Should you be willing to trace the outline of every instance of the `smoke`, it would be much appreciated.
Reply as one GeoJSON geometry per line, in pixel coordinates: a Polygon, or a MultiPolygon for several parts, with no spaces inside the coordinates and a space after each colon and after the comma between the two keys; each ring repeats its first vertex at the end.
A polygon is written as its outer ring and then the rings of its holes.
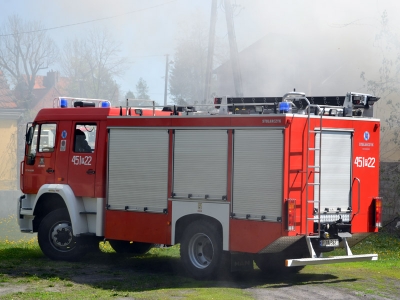
{"type": "MultiPolygon", "coordinates": [[[[380,15],[384,9],[391,11],[399,8],[400,4],[396,1],[360,0],[356,1],[276,0],[271,1],[255,0],[231,0],[232,4],[237,6],[234,19],[237,46],[240,52],[267,36],[282,36],[296,43],[292,47],[274,49],[283,57],[289,57],[290,62],[277,68],[279,80],[287,80],[294,76],[308,76],[298,69],[305,66],[315,66],[315,70],[327,69],[316,80],[319,85],[334,71],[328,66],[330,61],[343,61],[343,67],[328,80],[333,82],[334,77],[348,77],[353,84],[353,77],[359,77],[358,73],[375,69],[380,62],[373,60],[376,56],[373,47],[375,32],[379,26],[380,15]],[[279,70],[292,69],[283,76],[279,76],[279,70]],[[308,48],[306,53],[297,49],[308,48]]],[[[50,2],[46,0],[39,0],[34,2],[18,3],[6,0],[0,13],[4,20],[9,14],[17,13],[23,18],[43,21],[46,27],[54,27],[106,18],[108,19],[48,31],[61,48],[65,39],[72,39],[81,35],[94,28],[107,28],[113,33],[115,40],[123,42],[122,55],[127,56],[131,63],[131,69],[122,78],[118,79],[123,91],[133,90],[140,77],[144,78],[149,85],[151,97],[159,103],[163,103],[165,62],[165,54],[169,54],[172,59],[176,47],[178,36],[186,27],[190,28],[193,24],[189,17],[196,11],[205,16],[204,23],[208,28],[212,1],[196,0],[189,1],[153,0],[146,1],[134,0],[101,0],[95,1],[63,0],[50,2]]],[[[228,45],[227,33],[223,2],[219,0],[216,36],[228,45]]],[[[272,45],[266,45],[264,51],[264,60],[268,60],[272,45]]],[[[317,82],[308,83],[297,88],[307,92],[308,86],[316,87],[317,82]]],[[[274,90],[261,90],[260,93],[274,92],[274,90]]],[[[356,88],[361,87],[361,83],[355,81],[356,88]]],[[[293,85],[297,81],[291,80],[288,85],[293,85]]],[[[390,20],[398,22],[394,15],[390,20]]],[[[252,78],[242,77],[249,82],[252,78]]],[[[257,69],[256,74],[263,70],[257,69]]],[[[275,90],[280,93],[280,89],[275,90]]]]}
{"type": "MultiPolygon", "coordinates": [[[[381,62],[380,50],[374,46],[376,36],[380,27],[380,17],[384,9],[388,11],[392,29],[400,28],[400,19],[393,13],[400,10],[400,2],[393,0],[380,1],[374,0],[335,1],[327,0],[250,0],[230,0],[239,7],[234,16],[236,40],[240,56],[240,64],[245,96],[280,96],[294,88],[298,91],[304,91],[308,95],[343,95],[349,91],[367,92],[359,75],[364,72],[371,78],[377,77],[381,62]]],[[[134,90],[136,84],[141,76],[148,84],[150,97],[159,103],[163,103],[164,91],[165,55],[169,54],[172,59],[181,33],[193,26],[195,20],[191,17],[194,12],[204,16],[204,24],[207,29],[210,21],[211,0],[179,0],[175,1],[165,0],[94,0],[90,1],[72,0],[50,1],[46,0],[28,1],[20,1],[2,0],[1,20],[6,20],[9,15],[18,14],[25,20],[41,20],[47,28],[50,28],[105,18],[107,19],[47,31],[61,48],[65,40],[81,36],[94,28],[109,28],[115,40],[123,42],[121,54],[129,58],[131,69],[118,81],[123,91],[134,90]]],[[[224,71],[224,59],[220,58],[214,68],[219,67],[222,81],[215,92],[220,95],[234,95],[232,76],[227,67],[224,71]]],[[[228,48],[228,40],[224,7],[219,0],[216,34],[217,40],[228,48]]],[[[225,61],[229,58],[227,51],[225,61]]]]}

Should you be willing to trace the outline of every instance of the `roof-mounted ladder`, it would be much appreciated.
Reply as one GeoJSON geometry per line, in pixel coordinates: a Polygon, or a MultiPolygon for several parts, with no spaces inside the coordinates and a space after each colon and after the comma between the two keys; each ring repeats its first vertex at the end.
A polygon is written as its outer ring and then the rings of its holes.
{"type": "Polygon", "coordinates": [[[321,220],[320,212],[321,200],[321,157],[322,135],[322,118],[324,114],[323,110],[319,105],[310,103],[303,93],[292,92],[284,95],[283,99],[289,98],[295,98],[292,100],[297,101],[302,100],[306,101],[308,105],[306,109],[308,113],[307,122],[306,159],[306,168],[305,172],[306,176],[306,181],[305,185],[306,189],[306,234],[307,238],[320,238],[321,226],[320,222],[321,220]],[[315,108],[319,115],[319,127],[314,129],[311,128],[311,108],[315,108]],[[318,133],[320,136],[318,145],[311,146],[310,139],[318,133]],[[309,163],[309,158],[310,153],[315,153],[314,157],[315,157],[313,166],[309,163]],[[310,199],[310,193],[309,188],[314,187],[313,199],[310,199]],[[316,234],[314,231],[314,222],[318,225],[316,234]],[[314,221],[311,229],[308,221],[314,221]],[[310,211],[314,212],[311,217],[310,211]],[[318,195],[318,200],[314,199],[318,195]],[[310,209],[309,205],[312,205],[312,209],[310,209]],[[315,174],[319,174],[316,178],[315,174]]]}
{"type": "Polygon", "coordinates": [[[306,233],[309,238],[319,238],[321,229],[320,219],[321,193],[321,178],[322,168],[321,163],[322,141],[322,121],[323,113],[319,105],[309,104],[307,123],[307,140],[306,163],[306,211],[306,233]],[[313,106],[320,113],[319,120],[319,128],[312,129],[310,122],[310,110],[313,106]],[[319,141],[316,145],[316,139],[312,148],[310,141],[312,137],[315,137],[315,134],[319,134],[319,141]],[[314,164],[310,166],[309,157],[310,153],[315,153],[314,164]],[[310,199],[310,187],[314,187],[313,197],[314,199],[310,199]],[[311,217],[309,205],[312,205],[313,214],[311,217]],[[317,233],[314,232],[314,223],[317,223],[317,233]],[[309,228],[309,221],[314,221],[312,228],[309,228]],[[316,200],[317,194],[318,196],[318,200],[316,200]],[[318,176],[314,175],[318,174],[318,176]]]}

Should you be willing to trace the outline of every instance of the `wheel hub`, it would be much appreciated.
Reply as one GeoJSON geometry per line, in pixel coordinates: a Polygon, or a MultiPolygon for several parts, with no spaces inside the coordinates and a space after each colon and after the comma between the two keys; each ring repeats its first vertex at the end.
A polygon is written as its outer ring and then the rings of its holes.
{"type": "Polygon", "coordinates": [[[54,226],[50,233],[50,236],[52,244],[57,248],[63,248],[70,247],[73,239],[72,228],[70,224],[66,223],[61,223],[54,226]]]}
{"type": "Polygon", "coordinates": [[[192,237],[189,243],[188,252],[189,250],[189,257],[193,265],[200,269],[206,268],[212,261],[214,253],[214,248],[211,240],[206,234],[198,233],[192,237]]]}

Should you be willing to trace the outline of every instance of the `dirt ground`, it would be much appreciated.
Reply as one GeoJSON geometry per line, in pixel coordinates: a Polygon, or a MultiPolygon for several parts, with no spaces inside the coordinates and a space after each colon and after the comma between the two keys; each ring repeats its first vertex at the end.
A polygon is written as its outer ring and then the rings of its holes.
{"type": "MultiPolygon", "coordinates": [[[[12,280],[2,282],[0,277],[0,298],[18,292],[20,298],[24,298],[23,293],[30,292],[42,285],[43,291],[66,293],[65,285],[56,283],[49,285],[49,279],[56,277],[66,281],[73,287],[79,288],[85,285],[108,291],[115,290],[135,292],[145,292],[157,289],[178,289],[182,296],[178,299],[185,299],[184,295],[191,292],[196,288],[214,288],[219,287],[240,289],[248,293],[255,299],[340,299],[398,299],[400,294],[400,282],[393,282],[397,287],[396,295],[388,294],[382,296],[382,292],[365,294],[348,288],[349,284],[341,286],[342,283],[352,283],[360,280],[356,278],[341,278],[328,274],[318,274],[307,272],[307,268],[299,274],[279,277],[266,277],[258,270],[244,273],[225,275],[213,281],[199,282],[188,278],[181,268],[179,259],[168,257],[122,258],[109,254],[101,253],[93,256],[86,260],[79,263],[63,263],[51,261],[44,257],[32,264],[28,262],[12,268],[6,272],[0,271],[1,274],[7,274],[12,280]],[[28,279],[28,283],[22,285],[16,282],[28,279]],[[29,278],[34,275],[36,279],[29,283],[29,278]]],[[[127,297],[112,297],[116,299],[135,299],[127,295],[127,297]]],[[[362,279],[365,286],[371,285],[367,280],[362,279]]],[[[65,294],[67,299],[71,294],[65,294]]]]}
{"type": "MultiPolygon", "coordinates": [[[[316,284],[294,285],[288,284],[284,286],[258,287],[245,288],[244,290],[252,295],[254,299],[260,300],[267,299],[278,299],[282,300],[289,299],[303,300],[318,299],[361,299],[374,299],[378,300],[389,299],[397,299],[397,296],[389,296],[383,297],[375,295],[371,295],[345,289],[327,286],[323,284],[316,284]]],[[[22,293],[31,289],[28,284],[24,286],[7,283],[0,286],[0,297],[5,295],[19,292],[22,293]]],[[[72,279],[77,282],[89,284],[99,283],[110,278],[104,275],[94,275],[90,276],[84,275],[75,275],[72,279]]],[[[56,287],[48,287],[45,291],[62,292],[56,287]]],[[[237,287],[231,283],[224,283],[224,285],[228,285],[231,287],[237,287]]],[[[122,298],[115,298],[118,299],[135,299],[131,297],[124,297],[122,298]]],[[[113,280],[123,280],[123,277],[117,278],[113,277],[113,280]]],[[[181,293],[185,293],[184,288],[181,293]]],[[[240,288],[240,284],[236,286],[240,288]]]]}
{"type": "Polygon", "coordinates": [[[374,295],[370,295],[348,290],[346,289],[328,287],[320,284],[310,284],[302,286],[287,286],[276,288],[252,288],[247,290],[253,295],[255,299],[279,299],[283,300],[288,299],[297,299],[301,300],[318,299],[349,299],[347,300],[356,299],[374,299],[378,300],[385,299],[397,299],[397,297],[382,297],[374,295]]]}

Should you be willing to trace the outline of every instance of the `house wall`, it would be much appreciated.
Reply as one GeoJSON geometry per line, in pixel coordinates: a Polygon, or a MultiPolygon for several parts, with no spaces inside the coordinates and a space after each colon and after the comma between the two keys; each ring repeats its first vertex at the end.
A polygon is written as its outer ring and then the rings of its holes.
{"type": "Polygon", "coordinates": [[[9,190],[17,190],[18,186],[17,185],[18,180],[17,175],[17,168],[18,164],[17,159],[17,119],[4,119],[0,117],[0,191],[9,190]]]}
{"type": "Polygon", "coordinates": [[[382,203],[382,209],[383,207],[382,215],[384,224],[392,220],[400,215],[400,167],[398,162],[380,162],[380,192],[379,196],[383,198],[382,203]]]}

